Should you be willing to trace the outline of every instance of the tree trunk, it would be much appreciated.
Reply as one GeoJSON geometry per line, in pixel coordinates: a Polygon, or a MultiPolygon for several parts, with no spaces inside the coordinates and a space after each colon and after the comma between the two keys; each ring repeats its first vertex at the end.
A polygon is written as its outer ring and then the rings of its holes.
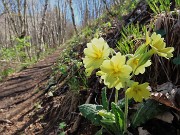
{"type": "Polygon", "coordinates": [[[40,44],[39,50],[40,52],[44,51],[45,47],[44,49],[43,40],[43,34],[45,23],[46,19],[45,21],[46,17],[46,13],[48,4],[48,0],[45,0],[45,3],[43,13],[41,22],[40,26],[40,30],[38,31],[40,31],[39,36],[39,46],[40,44]]]}
{"type": "Polygon", "coordinates": [[[8,13],[8,17],[11,22],[12,26],[12,29],[15,35],[18,36],[18,34],[19,36],[18,31],[16,27],[17,25],[13,17],[12,16],[12,15],[8,6],[6,2],[4,1],[6,0],[2,0],[2,3],[6,12],[8,13]]]}
{"type": "Polygon", "coordinates": [[[76,33],[77,36],[78,34],[78,32],[75,21],[74,11],[72,5],[72,0],[69,0],[69,5],[70,7],[72,20],[74,29],[76,33]]]}

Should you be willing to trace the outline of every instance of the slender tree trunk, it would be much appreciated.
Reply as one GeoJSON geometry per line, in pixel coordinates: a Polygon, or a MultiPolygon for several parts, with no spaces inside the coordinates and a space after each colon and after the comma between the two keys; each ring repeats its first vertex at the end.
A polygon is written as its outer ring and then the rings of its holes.
{"type": "Polygon", "coordinates": [[[112,12],[110,11],[107,5],[107,4],[106,0],[102,0],[105,5],[105,7],[108,13],[112,16],[113,16],[112,12]]]}
{"type": "Polygon", "coordinates": [[[69,2],[69,5],[70,7],[72,20],[74,29],[76,33],[77,36],[78,34],[78,32],[75,21],[74,11],[72,5],[72,0],[67,1],[69,2]]]}
{"type": "Polygon", "coordinates": [[[48,4],[48,0],[45,0],[45,3],[43,13],[41,22],[40,26],[40,30],[38,31],[40,31],[39,36],[39,43],[40,47],[39,50],[40,52],[44,51],[45,47],[44,49],[43,40],[43,34],[45,23],[46,19],[45,21],[46,17],[46,13],[48,4]]]}
{"type": "Polygon", "coordinates": [[[58,0],[57,13],[56,12],[57,24],[58,36],[58,40],[59,46],[61,44],[62,40],[61,39],[63,35],[62,34],[62,18],[63,20],[60,8],[60,1],[58,0]]]}
{"type": "Polygon", "coordinates": [[[85,7],[85,11],[83,21],[84,19],[83,27],[84,27],[89,24],[89,13],[88,4],[88,0],[86,0],[85,7]]]}
{"type": "Polygon", "coordinates": [[[10,20],[12,25],[12,29],[15,35],[18,36],[18,34],[19,36],[18,31],[16,27],[17,25],[13,17],[12,16],[12,15],[8,6],[5,0],[2,0],[2,3],[7,13],[8,13],[9,19],[10,20]]]}
{"type": "Polygon", "coordinates": [[[5,41],[4,39],[5,43],[5,47],[7,48],[8,47],[7,38],[7,33],[8,29],[7,28],[7,16],[5,14],[5,41]]]}
{"type": "Polygon", "coordinates": [[[21,5],[20,0],[15,1],[17,2],[18,11],[18,15],[20,23],[20,31],[22,34],[23,29],[22,31],[23,24],[23,21],[21,11],[21,7],[20,3],[21,5]]]}
{"type": "Polygon", "coordinates": [[[66,15],[67,5],[66,0],[64,4],[64,9],[62,11],[62,18],[61,16],[62,20],[62,24],[61,22],[62,28],[61,34],[62,32],[61,37],[61,43],[64,43],[65,41],[65,36],[67,32],[66,29],[67,24],[67,20],[66,15]]]}
{"type": "Polygon", "coordinates": [[[23,25],[24,23],[23,27],[24,25],[23,32],[24,30],[26,34],[26,30],[28,29],[27,17],[26,16],[27,5],[27,2],[28,1],[24,0],[24,12],[23,25]]]}

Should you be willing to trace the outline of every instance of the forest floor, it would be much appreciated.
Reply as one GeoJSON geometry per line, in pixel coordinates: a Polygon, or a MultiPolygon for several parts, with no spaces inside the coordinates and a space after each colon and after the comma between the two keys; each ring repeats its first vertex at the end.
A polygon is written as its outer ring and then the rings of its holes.
{"type": "Polygon", "coordinates": [[[35,115],[35,111],[33,110],[37,110],[38,106],[37,102],[40,102],[43,98],[46,88],[49,79],[52,72],[52,67],[56,62],[59,57],[60,54],[64,48],[65,47],[61,47],[52,54],[47,57],[31,67],[25,69],[21,71],[10,76],[0,84],[0,135],[20,134],[23,130],[23,133],[28,134],[35,134],[36,130],[41,127],[39,127],[38,123],[34,124],[36,125],[36,129],[32,129],[33,131],[31,132],[31,124],[35,122],[36,118],[34,117],[40,117],[37,115],[35,115]],[[29,129],[26,128],[29,127],[29,129]],[[28,130],[27,132],[25,131],[28,130]]]}

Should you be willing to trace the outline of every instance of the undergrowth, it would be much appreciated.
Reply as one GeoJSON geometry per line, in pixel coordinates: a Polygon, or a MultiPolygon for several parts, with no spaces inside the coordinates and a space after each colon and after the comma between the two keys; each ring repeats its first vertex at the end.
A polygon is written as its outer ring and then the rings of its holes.
{"type": "MultiPolygon", "coordinates": [[[[66,43],[68,47],[64,52],[63,59],[59,65],[59,71],[63,74],[70,75],[72,76],[67,83],[70,90],[75,91],[80,94],[82,90],[86,90],[94,88],[92,84],[96,85],[98,90],[94,90],[98,96],[98,92],[102,93],[101,92],[102,85],[97,85],[97,79],[94,78],[96,72],[93,72],[93,76],[88,78],[85,73],[82,65],[82,59],[84,56],[83,51],[86,45],[93,38],[105,37],[106,42],[115,41],[115,47],[112,49],[119,50],[123,54],[133,53],[141,44],[145,42],[146,35],[144,34],[147,29],[150,33],[155,32],[163,37],[168,46],[171,46],[175,48],[175,51],[173,60],[164,60],[154,55],[152,59],[153,63],[155,63],[153,67],[147,68],[148,74],[137,76],[135,79],[141,82],[149,81],[151,86],[152,85],[156,87],[158,83],[163,83],[169,81],[173,82],[174,84],[179,85],[180,83],[178,79],[179,74],[178,69],[180,64],[179,53],[179,44],[175,43],[178,37],[178,32],[173,31],[173,27],[178,23],[179,19],[179,13],[175,10],[179,9],[180,5],[179,1],[177,0],[174,5],[169,1],[155,0],[157,1],[148,1],[146,6],[150,7],[144,9],[149,11],[145,12],[152,17],[148,19],[143,23],[133,22],[133,16],[130,16],[127,21],[124,16],[128,17],[128,12],[130,15],[132,10],[136,8],[138,1],[129,1],[126,3],[122,2],[122,4],[112,8],[112,12],[113,16],[107,13],[103,15],[98,19],[94,21],[91,25],[84,28],[79,36],[75,36],[66,43]],[[117,37],[109,36],[108,33],[109,31],[116,32],[117,37]],[[173,9],[177,12],[172,15],[172,10],[172,6],[176,6],[173,9]],[[118,25],[122,26],[119,29],[118,25]],[[118,28],[118,33],[116,28],[118,28]],[[113,23],[116,22],[116,25],[113,23]]],[[[135,9],[139,12],[134,12],[140,16],[141,16],[141,13],[144,14],[143,9],[135,9]]],[[[151,103],[146,103],[150,106],[151,106],[151,103]]],[[[149,116],[151,114],[148,112],[149,116]]]]}
{"type": "MultiPolygon", "coordinates": [[[[46,51],[37,55],[33,55],[29,53],[30,49],[30,41],[29,43],[30,38],[31,37],[27,36],[23,38],[17,38],[15,37],[12,39],[15,44],[13,47],[4,48],[6,47],[4,47],[0,48],[0,64],[1,62],[0,69],[0,81],[1,81],[8,76],[15,72],[22,70],[35,63],[40,59],[42,59],[46,57],[48,55],[54,52],[55,50],[56,49],[47,48],[46,46],[46,51]]],[[[34,49],[35,51],[35,48],[34,49]]]]}

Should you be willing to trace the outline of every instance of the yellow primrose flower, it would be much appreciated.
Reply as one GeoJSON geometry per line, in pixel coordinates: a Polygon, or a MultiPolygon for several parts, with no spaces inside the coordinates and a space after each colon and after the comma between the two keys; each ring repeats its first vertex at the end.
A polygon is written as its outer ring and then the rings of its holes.
{"type": "Polygon", "coordinates": [[[108,58],[110,51],[110,49],[108,45],[104,39],[102,38],[96,39],[98,38],[93,38],[95,39],[91,40],[91,43],[87,43],[87,48],[84,49],[85,58],[83,58],[83,62],[85,66],[86,70],[87,76],[91,76],[90,75],[94,69],[99,68],[102,63],[104,60],[104,59],[108,58]]]}
{"type": "Polygon", "coordinates": [[[148,61],[146,62],[142,65],[139,65],[142,63],[140,62],[139,61],[142,56],[143,55],[137,55],[139,56],[135,56],[131,58],[127,61],[127,64],[132,67],[132,69],[135,75],[138,75],[139,73],[143,74],[145,71],[145,67],[147,67],[151,65],[151,61],[150,60],[146,60],[148,61]]]}
{"type": "Polygon", "coordinates": [[[149,45],[153,48],[151,49],[160,56],[164,57],[168,59],[172,57],[173,57],[172,51],[173,53],[174,49],[173,47],[166,47],[166,42],[165,44],[163,37],[162,39],[160,34],[156,34],[155,31],[151,36],[150,40],[147,35],[146,40],[146,42],[149,43],[151,44],[149,45]]]}
{"type": "Polygon", "coordinates": [[[126,93],[128,98],[130,99],[131,98],[135,98],[133,99],[137,102],[142,102],[143,98],[145,98],[145,99],[149,97],[150,95],[150,93],[148,89],[149,84],[148,83],[144,83],[139,85],[139,83],[138,82],[134,82],[131,87],[127,89],[126,93]]]}
{"type": "Polygon", "coordinates": [[[125,64],[126,60],[126,57],[121,55],[121,53],[117,53],[115,57],[114,55],[110,60],[105,60],[100,67],[101,71],[97,72],[97,75],[100,75],[102,80],[104,80],[104,84],[108,86],[108,88],[116,87],[114,88],[118,89],[123,88],[125,80],[126,81],[130,76],[131,71],[132,73],[132,68],[128,65],[125,64]]]}

